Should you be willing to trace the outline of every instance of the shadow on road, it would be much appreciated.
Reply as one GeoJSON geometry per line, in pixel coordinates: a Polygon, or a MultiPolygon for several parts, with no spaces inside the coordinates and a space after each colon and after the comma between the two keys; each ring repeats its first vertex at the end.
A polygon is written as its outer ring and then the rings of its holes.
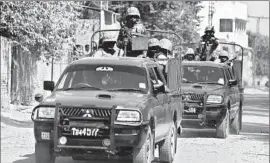
{"type": "Polygon", "coordinates": [[[28,154],[21,157],[27,157],[24,159],[15,161],[12,163],[35,163],[35,158],[34,154],[28,154]]]}
{"type": "MultiPolygon", "coordinates": [[[[73,158],[69,157],[57,157],[55,163],[91,163],[89,162],[94,163],[130,163],[132,162],[124,161],[113,160],[109,161],[107,160],[101,161],[95,161],[91,160],[81,161],[75,161],[71,159],[73,158]]],[[[15,163],[36,163],[35,160],[35,155],[34,153],[32,154],[28,154],[21,157],[27,157],[24,159],[19,160],[12,162],[15,163]]]]}
{"type": "Polygon", "coordinates": [[[33,124],[32,121],[22,121],[11,119],[7,117],[1,116],[1,122],[5,123],[7,125],[14,126],[12,127],[27,128],[33,128],[33,124]]]}
{"type": "Polygon", "coordinates": [[[206,129],[201,130],[193,129],[186,129],[188,128],[184,129],[183,128],[183,132],[181,136],[178,137],[181,138],[215,138],[216,136],[215,130],[209,129],[210,130],[206,129]]]}

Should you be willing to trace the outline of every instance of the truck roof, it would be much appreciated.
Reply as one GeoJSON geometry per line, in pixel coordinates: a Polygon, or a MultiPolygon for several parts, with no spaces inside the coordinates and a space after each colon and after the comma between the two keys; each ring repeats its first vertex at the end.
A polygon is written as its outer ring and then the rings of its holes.
{"type": "Polygon", "coordinates": [[[102,64],[119,65],[126,65],[142,67],[143,65],[150,64],[156,64],[156,62],[150,59],[145,58],[129,57],[87,57],[80,59],[71,63],[71,65],[88,64],[102,64]]]}
{"type": "Polygon", "coordinates": [[[191,66],[203,66],[214,67],[223,68],[229,66],[226,64],[222,63],[218,63],[211,61],[186,61],[182,62],[183,65],[186,66],[184,65],[191,66]]]}

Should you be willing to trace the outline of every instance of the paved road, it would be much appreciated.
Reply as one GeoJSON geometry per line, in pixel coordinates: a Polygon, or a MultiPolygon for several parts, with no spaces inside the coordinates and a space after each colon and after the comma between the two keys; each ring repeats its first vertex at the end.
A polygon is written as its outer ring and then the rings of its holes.
{"type": "MultiPolygon", "coordinates": [[[[185,129],[185,134],[178,139],[178,151],[175,157],[174,163],[193,163],[197,162],[204,163],[229,163],[227,162],[236,163],[265,163],[269,161],[269,101],[268,97],[250,96],[246,98],[243,111],[243,129],[240,135],[235,136],[231,134],[226,140],[213,138],[214,132],[210,130],[208,131],[196,131],[185,129]]],[[[2,117],[1,136],[1,163],[34,163],[34,145],[33,130],[28,122],[13,121],[2,117]]],[[[73,161],[69,158],[58,158],[56,163],[73,163],[73,161]]],[[[105,163],[103,162],[91,162],[94,163],[105,163]]],[[[77,162],[80,163],[87,163],[85,162],[77,162]]]]}

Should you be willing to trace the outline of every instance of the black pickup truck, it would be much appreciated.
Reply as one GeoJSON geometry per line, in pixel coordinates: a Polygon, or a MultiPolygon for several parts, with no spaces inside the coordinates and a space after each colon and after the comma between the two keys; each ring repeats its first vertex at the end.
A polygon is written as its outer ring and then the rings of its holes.
{"type": "Polygon", "coordinates": [[[235,134],[239,134],[242,124],[242,113],[243,97],[242,93],[241,85],[239,85],[239,80],[237,80],[236,73],[232,67],[222,63],[216,63],[209,61],[188,61],[183,63],[183,71],[184,71],[182,87],[183,89],[183,98],[184,108],[183,119],[182,124],[183,128],[209,128],[216,129],[216,136],[220,138],[226,138],[229,133],[235,134]]]}
{"type": "Polygon", "coordinates": [[[181,107],[181,96],[179,91],[173,91],[166,89],[167,82],[159,68],[157,63],[149,59],[137,58],[127,58],[110,57],[106,58],[86,58],[75,61],[66,68],[55,86],[53,81],[44,81],[44,89],[52,91],[51,95],[46,98],[39,94],[35,96],[36,100],[41,103],[33,109],[32,116],[34,123],[34,133],[36,141],[35,148],[36,163],[54,163],[57,156],[71,156],[75,160],[92,160],[115,159],[132,159],[134,163],[150,163],[154,158],[154,149],[159,146],[159,160],[172,163],[176,152],[177,136],[177,131],[179,131],[182,116],[181,107]]]}

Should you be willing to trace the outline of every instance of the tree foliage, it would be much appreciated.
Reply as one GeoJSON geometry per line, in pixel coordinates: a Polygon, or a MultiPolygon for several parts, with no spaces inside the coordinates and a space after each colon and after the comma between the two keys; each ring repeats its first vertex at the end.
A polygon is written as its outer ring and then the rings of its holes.
{"type": "Polygon", "coordinates": [[[12,41],[18,45],[19,45],[26,51],[28,51],[35,55],[39,56],[43,54],[53,54],[56,56],[61,56],[64,44],[72,44],[72,39],[74,35],[79,13],[81,9],[75,5],[79,2],[71,1],[66,2],[62,1],[52,1],[48,2],[40,1],[0,1],[1,13],[0,34],[7,37],[11,38],[12,41]]]}
{"type": "Polygon", "coordinates": [[[255,58],[256,70],[255,69],[256,75],[262,76],[260,75],[269,75],[269,40],[269,36],[266,36],[259,34],[258,35],[257,34],[250,31],[247,32],[248,36],[248,45],[251,47],[253,47],[253,52],[255,58]],[[256,35],[257,36],[257,40],[256,37],[256,35]],[[256,40],[256,45],[255,43],[256,40]]]}

